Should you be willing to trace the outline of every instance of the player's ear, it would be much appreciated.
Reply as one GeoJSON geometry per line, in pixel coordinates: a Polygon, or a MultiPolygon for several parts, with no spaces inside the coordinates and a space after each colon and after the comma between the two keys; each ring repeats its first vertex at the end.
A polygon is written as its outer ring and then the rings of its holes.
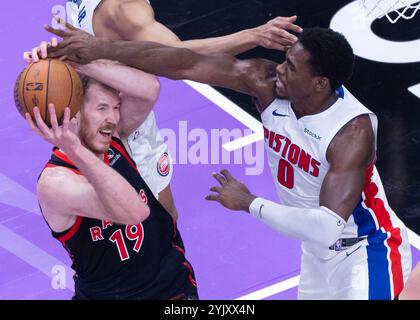
{"type": "Polygon", "coordinates": [[[324,77],[316,77],[315,82],[315,87],[316,91],[323,91],[329,87],[330,86],[330,82],[328,78],[324,77]]]}

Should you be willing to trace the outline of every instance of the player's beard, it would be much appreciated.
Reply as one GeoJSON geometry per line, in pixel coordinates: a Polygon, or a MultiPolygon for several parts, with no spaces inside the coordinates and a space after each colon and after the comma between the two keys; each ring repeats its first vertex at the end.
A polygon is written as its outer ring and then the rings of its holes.
{"type": "Polygon", "coordinates": [[[80,116],[79,119],[79,137],[83,145],[86,147],[95,154],[99,155],[103,154],[108,151],[109,147],[109,143],[108,145],[96,143],[96,146],[94,142],[97,137],[98,133],[98,129],[94,129],[89,122],[89,120],[85,118],[87,117],[80,116]]]}

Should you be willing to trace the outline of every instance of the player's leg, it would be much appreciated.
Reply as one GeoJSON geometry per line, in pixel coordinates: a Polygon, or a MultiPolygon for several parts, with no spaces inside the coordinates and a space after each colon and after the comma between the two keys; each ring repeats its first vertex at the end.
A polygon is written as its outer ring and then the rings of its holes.
{"type": "Polygon", "coordinates": [[[303,251],[301,259],[301,269],[299,285],[298,290],[298,300],[325,300],[329,298],[328,293],[329,289],[323,272],[321,272],[320,267],[322,268],[319,263],[320,261],[310,253],[303,251]]]}
{"type": "Polygon", "coordinates": [[[333,258],[335,266],[331,268],[332,271],[330,275],[331,295],[331,299],[336,300],[367,300],[369,297],[369,271],[366,248],[367,244],[367,240],[365,240],[339,252],[336,257],[333,258]]]}
{"type": "Polygon", "coordinates": [[[333,299],[339,299],[348,300],[352,299],[387,300],[394,299],[401,291],[402,287],[411,267],[411,255],[406,252],[409,248],[408,240],[403,237],[403,241],[397,246],[391,239],[387,233],[378,232],[378,233],[340,253],[337,260],[337,268],[331,278],[331,285],[334,290],[333,299]]]}

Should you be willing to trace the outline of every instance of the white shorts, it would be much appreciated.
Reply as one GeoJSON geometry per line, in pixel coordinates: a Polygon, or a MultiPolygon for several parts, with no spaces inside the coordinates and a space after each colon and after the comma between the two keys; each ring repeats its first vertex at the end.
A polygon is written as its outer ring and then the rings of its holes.
{"type": "Polygon", "coordinates": [[[165,144],[157,126],[155,117],[153,110],[140,127],[131,134],[127,139],[130,147],[132,156],[142,177],[157,199],[159,193],[169,185],[172,176],[173,168],[171,159],[167,145],[165,144]]]}
{"type": "Polygon", "coordinates": [[[328,260],[322,260],[302,248],[301,271],[298,295],[298,299],[308,300],[392,300],[401,292],[403,285],[407,279],[412,267],[411,250],[407,234],[404,229],[402,233],[402,243],[398,247],[398,241],[392,243],[385,238],[389,235],[380,231],[348,248],[339,252],[332,258],[328,260]]]}

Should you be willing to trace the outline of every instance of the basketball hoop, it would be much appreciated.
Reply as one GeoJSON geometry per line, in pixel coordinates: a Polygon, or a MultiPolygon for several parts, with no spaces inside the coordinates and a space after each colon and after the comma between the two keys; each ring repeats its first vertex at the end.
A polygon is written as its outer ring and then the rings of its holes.
{"type": "Polygon", "coordinates": [[[402,18],[407,20],[412,19],[415,15],[420,9],[420,0],[359,0],[367,16],[373,16],[376,18],[381,18],[385,15],[391,23],[395,23],[402,18]]]}

